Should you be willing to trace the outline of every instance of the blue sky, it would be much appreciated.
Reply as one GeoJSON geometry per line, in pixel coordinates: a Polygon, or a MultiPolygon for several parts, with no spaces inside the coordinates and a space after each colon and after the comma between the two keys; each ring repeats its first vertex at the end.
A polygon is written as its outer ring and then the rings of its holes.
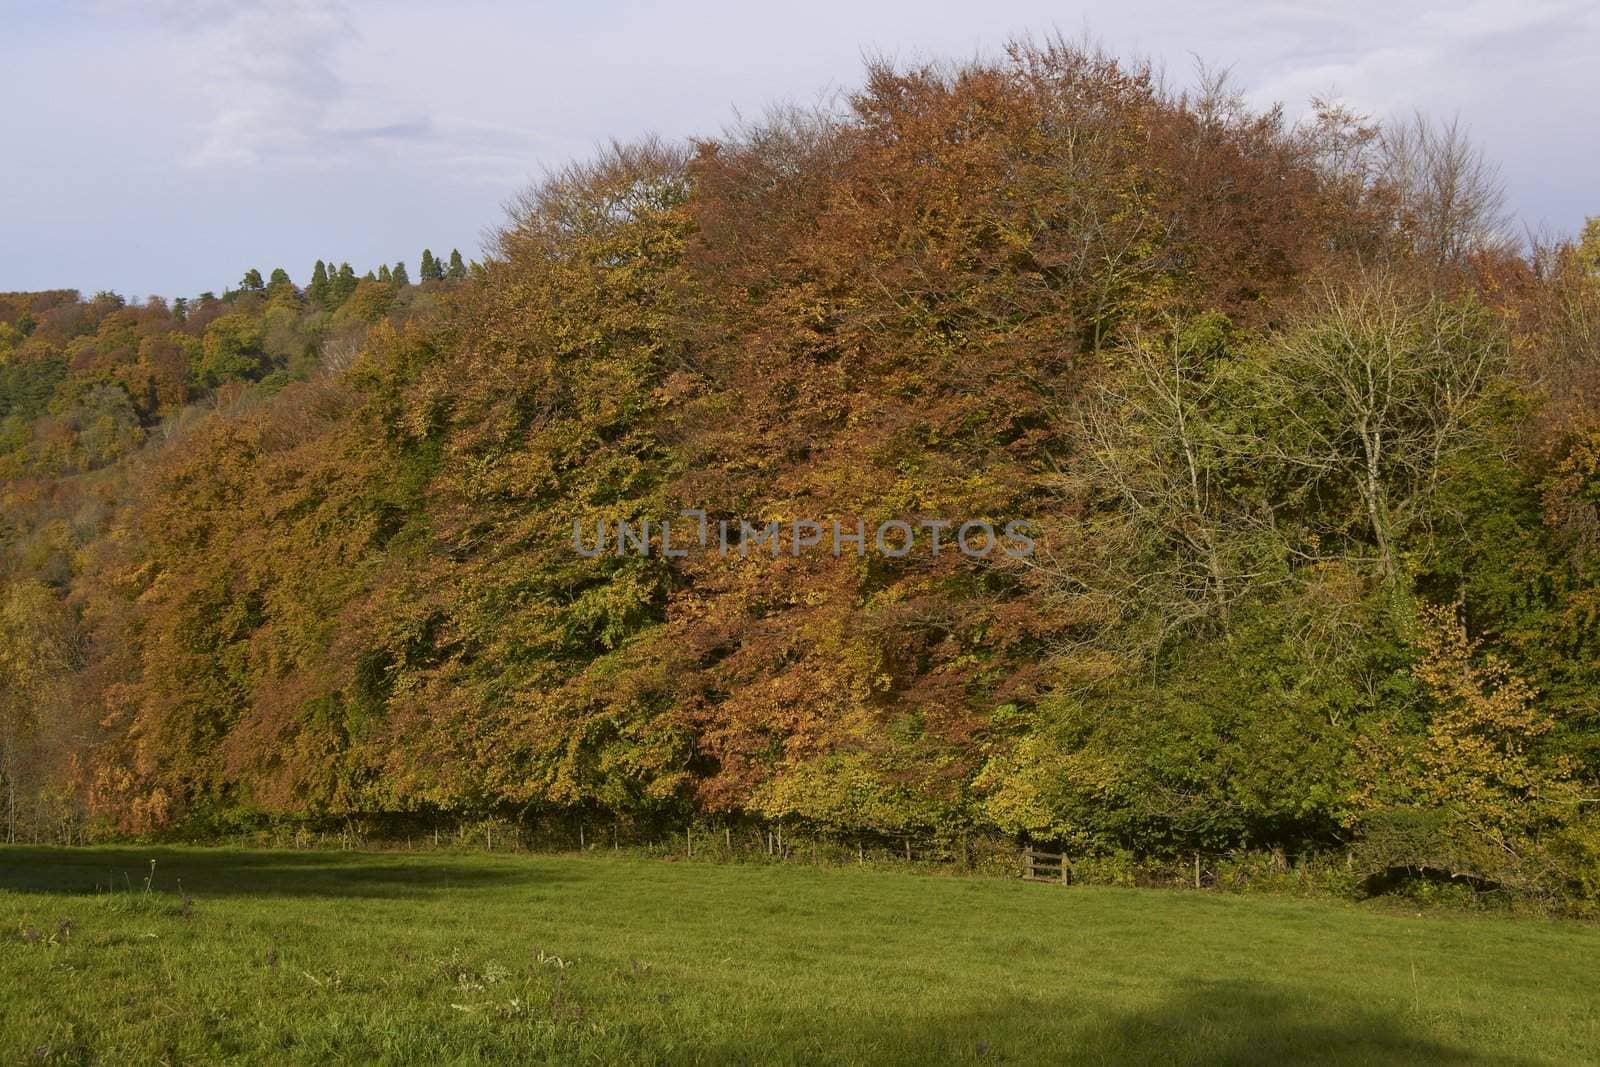
{"type": "Polygon", "coordinates": [[[246,267],[284,267],[303,284],[315,258],[349,260],[358,270],[453,247],[472,257],[509,197],[541,173],[614,137],[714,135],[738,113],[755,114],[774,101],[810,102],[857,84],[864,54],[957,59],[995,50],[1017,32],[1091,34],[1115,52],[1152,57],[1176,84],[1190,79],[1196,56],[1229,67],[1256,103],[1283,102],[1294,115],[1312,94],[1332,94],[1378,118],[1423,111],[1463,120],[1501,166],[1513,207],[1527,226],[1571,233],[1600,206],[1600,6],[1586,0],[1295,3],[1097,2],[1070,4],[999,0],[621,3],[499,3],[486,0],[278,0],[93,0],[58,3],[0,0],[0,145],[0,291],[55,287],[180,295],[233,285],[246,267]]]}

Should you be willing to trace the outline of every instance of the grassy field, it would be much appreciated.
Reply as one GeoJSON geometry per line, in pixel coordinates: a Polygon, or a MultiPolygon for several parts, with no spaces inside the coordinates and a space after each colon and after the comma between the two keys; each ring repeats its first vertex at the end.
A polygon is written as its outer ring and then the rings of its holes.
{"type": "Polygon", "coordinates": [[[1600,1062],[1600,929],[1573,924],[1454,915],[1415,916],[1323,902],[1171,891],[1074,888],[857,869],[672,863],[623,857],[0,848],[0,1063],[102,1063],[1131,1063],[1590,1064],[1600,1062]]]}

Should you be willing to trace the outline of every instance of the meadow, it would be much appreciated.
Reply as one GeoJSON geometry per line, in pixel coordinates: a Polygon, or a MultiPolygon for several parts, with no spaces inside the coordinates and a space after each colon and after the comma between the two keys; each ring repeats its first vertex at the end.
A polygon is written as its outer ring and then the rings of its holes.
{"type": "Polygon", "coordinates": [[[1070,887],[864,868],[665,861],[607,853],[562,856],[149,848],[50,849],[0,848],[0,1063],[494,1063],[879,1063],[1572,1064],[1600,1062],[1600,1002],[1592,987],[1600,930],[1583,924],[1211,892],[1070,887]]]}

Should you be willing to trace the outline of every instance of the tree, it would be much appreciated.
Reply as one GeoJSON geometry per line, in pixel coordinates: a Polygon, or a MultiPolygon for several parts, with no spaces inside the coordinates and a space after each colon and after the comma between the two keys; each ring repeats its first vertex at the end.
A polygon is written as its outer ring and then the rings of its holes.
{"type": "Polygon", "coordinates": [[[319,258],[315,263],[310,284],[307,289],[307,296],[314,306],[326,308],[332,304],[332,292],[325,262],[319,258]]]}
{"type": "Polygon", "coordinates": [[[1398,195],[1397,220],[1401,233],[1426,266],[1437,272],[1464,266],[1468,256],[1482,252],[1506,253],[1510,247],[1510,216],[1506,210],[1504,188],[1497,168],[1470,139],[1457,120],[1439,125],[1418,112],[1410,120],[1390,124],[1382,132],[1382,180],[1398,195]]]}
{"type": "Polygon", "coordinates": [[[0,778],[5,788],[6,841],[17,841],[24,789],[49,785],[45,767],[39,766],[40,733],[48,725],[41,716],[50,687],[78,664],[82,648],[72,618],[53,589],[37,580],[24,580],[0,587],[0,778]]]}
{"type": "Polygon", "coordinates": [[[235,312],[215,319],[208,326],[203,337],[200,363],[195,369],[195,378],[204,386],[212,388],[231,380],[256,378],[266,369],[265,354],[262,348],[262,325],[260,320],[244,313],[235,312]]]}
{"type": "Polygon", "coordinates": [[[273,269],[268,283],[270,288],[287,287],[292,286],[292,282],[288,274],[282,267],[273,269]]]}
{"type": "Polygon", "coordinates": [[[389,267],[387,264],[383,264],[378,268],[377,275],[377,280],[386,284],[393,282],[393,276],[389,267]]]}
{"type": "Polygon", "coordinates": [[[240,283],[240,290],[245,291],[262,291],[265,287],[261,274],[256,268],[250,268],[244,275],[240,283]]]}
{"type": "Polygon", "coordinates": [[[419,272],[420,280],[424,282],[442,280],[444,276],[443,266],[433,255],[430,250],[425,248],[422,254],[421,263],[419,272]]]}
{"type": "Polygon", "coordinates": [[[1325,533],[1364,525],[1382,577],[1391,583],[1401,576],[1402,535],[1440,517],[1429,512],[1450,461],[1484,442],[1484,415],[1492,384],[1508,362],[1508,338],[1486,310],[1469,299],[1449,301],[1412,291],[1391,275],[1381,274],[1343,285],[1328,285],[1294,325],[1266,349],[1259,365],[1261,386],[1276,413],[1266,454],[1296,470],[1304,485],[1334,504],[1342,492],[1357,506],[1354,514],[1327,514],[1325,533]]]}
{"type": "Polygon", "coordinates": [[[374,279],[361,281],[331,321],[336,327],[349,319],[371,324],[383,318],[393,302],[395,295],[393,288],[374,279]]]}
{"type": "Polygon", "coordinates": [[[397,261],[394,265],[392,271],[392,279],[394,284],[402,287],[410,284],[405,264],[403,261],[397,261]]]}
{"type": "Polygon", "coordinates": [[[446,279],[453,281],[463,280],[468,273],[459,249],[452,249],[449,261],[449,265],[445,272],[446,279]]]}
{"type": "Polygon", "coordinates": [[[1121,635],[1158,644],[1196,622],[1209,619],[1226,628],[1233,603],[1259,584],[1276,540],[1254,483],[1270,453],[1241,433],[1238,416],[1248,403],[1252,389],[1241,385],[1231,363],[1229,323],[1216,314],[1173,324],[1153,336],[1139,333],[1113,356],[1111,369],[1081,413],[1075,435],[1083,442],[1086,461],[1062,479],[1069,494],[1102,502],[1083,524],[1087,550],[1072,580],[1070,594],[1099,603],[1111,628],[1121,635]]]}
{"type": "Polygon", "coordinates": [[[1550,857],[1540,849],[1540,837],[1580,818],[1582,805],[1573,776],[1574,762],[1567,756],[1541,751],[1541,741],[1558,725],[1537,701],[1537,692],[1504,658],[1483,649],[1483,641],[1468,635],[1460,604],[1420,606],[1413,635],[1419,655],[1411,672],[1424,689],[1422,729],[1383,720],[1358,741],[1354,792],[1347,820],[1367,833],[1366,862],[1375,868],[1402,866],[1461,874],[1526,889],[1550,890],[1550,857]]]}
{"type": "Polygon", "coordinates": [[[1600,215],[1587,218],[1578,243],[1575,249],[1575,255],[1582,270],[1600,280],[1600,215]]]}
{"type": "Polygon", "coordinates": [[[355,274],[352,267],[346,262],[342,262],[336,275],[331,279],[330,285],[334,306],[342,305],[354,291],[359,280],[355,274]]]}

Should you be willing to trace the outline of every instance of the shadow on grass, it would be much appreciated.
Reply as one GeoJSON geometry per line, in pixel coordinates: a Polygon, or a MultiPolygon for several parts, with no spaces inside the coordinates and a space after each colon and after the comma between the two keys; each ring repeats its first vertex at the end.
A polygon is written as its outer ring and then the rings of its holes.
{"type": "MultiPolygon", "coordinates": [[[[1200,982],[1151,1009],[1117,1015],[1094,1003],[1044,997],[1009,1002],[997,1008],[910,1020],[837,1019],[809,1032],[774,1033],[774,1048],[807,1050],[796,1062],[899,1064],[956,1063],[1006,1063],[1140,1065],[1226,1065],[1230,1067],[1277,1067],[1281,1065],[1365,1065],[1470,1064],[1491,1067],[1528,1067],[1544,1061],[1513,1057],[1447,1044],[1426,1033],[1423,1025],[1401,1013],[1380,1011],[1345,1000],[1294,998],[1250,980],[1200,982]]],[[[725,1047],[706,1051],[709,1062],[774,1063],[756,1049],[725,1047]]]]}
{"type": "Polygon", "coordinates": [[[153,890],[172,893],[178,886],[197,897],[261,896],[356,898],[393,898],[430,895],[434,892],[520,884],[545,884],[567,880],[549,865],[486,865],[479,859],[458,861],[446,856],[409,857],[358,853],[308,853],[150,848],[128,849],[8,848],[0,849],[0,890],[63,895],[142,891],[154,859],[153,890]]]}
{"type": "Polygon", "coordinates": [[[1420,1023],[1406,1016],[1332,998],[1298,999],[1244,979],[1206,981],[1173,997],[1156,1010],[1128,1014],[1086,1037],[1083,1060],[1107,1062],[1093,1053],[1097,1043],[1118,1055],[1109,1062],[1163,1062],[1243,1065],[1312,1064],[1478,1064],[1510,1067],[1531,1062],[1448,1045],[1427,1034],[1420,1023]]]}

